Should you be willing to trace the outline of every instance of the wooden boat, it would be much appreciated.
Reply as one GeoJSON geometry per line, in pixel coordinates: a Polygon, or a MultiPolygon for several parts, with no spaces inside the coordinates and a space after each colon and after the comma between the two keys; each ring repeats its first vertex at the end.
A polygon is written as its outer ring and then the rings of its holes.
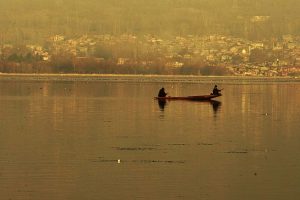
{"type": "Polygon", "coordinates": [[[170,96],[162,97],[155,97],[155,99],[160,100],[182,100],[199,101],[208,101],[214,98],[221,96],[222,95],[214,95],[210,94],[212,95],[205,95],[195,96],[191,96],[175,97],[170,96]]]}

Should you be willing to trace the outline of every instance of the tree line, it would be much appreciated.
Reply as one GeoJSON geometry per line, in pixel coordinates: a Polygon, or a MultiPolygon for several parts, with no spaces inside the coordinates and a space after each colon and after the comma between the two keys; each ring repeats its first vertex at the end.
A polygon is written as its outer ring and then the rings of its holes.
{"type": "Polygon", "coordinates": [[[194,63],[186,64],[181,67],[169,67],[165,65],[166,61],[162,60],[156,61],[146,66],[136,62],[129,62],[125,64],[121,65],[117,65],[115,60],[111,60],[99,61],[94,58],[90,57],[85,58],[81,60],[75,59],[70,57],[68,58],[61,56],[57,56],[52,58],[51,62],[46,62],[38,59],[34,61],[27,61],[26,59],[18,62],[12,60],[0,61],[0,72],[3,73],[64,73],[91,74],[152,74],[175,75],[229,75],[228,71],[225,67],[219,66],[212,66],[205,64],[194,63]]]}

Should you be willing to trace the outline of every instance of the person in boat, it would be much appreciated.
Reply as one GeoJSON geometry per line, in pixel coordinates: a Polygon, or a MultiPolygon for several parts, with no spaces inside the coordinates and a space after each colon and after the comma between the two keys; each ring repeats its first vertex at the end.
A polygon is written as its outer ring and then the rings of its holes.
{"type": "Polygon", "coordinates": [[[213,93],[212,91],[211,95],[221,95],[221,92],[220,94],[221,90],[219,89],[218,88],[216,84],[213,89],[213,93]]]}
{"type": "Polygon", "coordinates": [[[166,93],[164,88],[162,88],[159,90],[158,97],[166,97],[167,93],[166,93]]]}

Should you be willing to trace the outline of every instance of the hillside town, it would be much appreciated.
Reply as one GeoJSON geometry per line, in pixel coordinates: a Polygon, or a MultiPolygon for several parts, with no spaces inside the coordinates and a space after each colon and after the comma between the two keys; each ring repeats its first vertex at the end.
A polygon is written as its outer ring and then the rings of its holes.
{"type": "Polygon", "coordinates": [[[0,72],[35,73],[101,73],[166,74],[218,75],[255,76],[300,76],[300,36],[285,35],[280,38],[270,38],[269,40],[257,41],[251,41],[244,39],[220,35],[198,36],[191,35],[183,36],[178,36],[167,39],[151,35],[138,36],[129,34],[116,36],[107,34],[108,35],[85,35],[74,38],[70,38],[62,35],[55,35],[47,38],[43,44],[25,44],[21,45],[3,44],[0,47],[0,72]]]}

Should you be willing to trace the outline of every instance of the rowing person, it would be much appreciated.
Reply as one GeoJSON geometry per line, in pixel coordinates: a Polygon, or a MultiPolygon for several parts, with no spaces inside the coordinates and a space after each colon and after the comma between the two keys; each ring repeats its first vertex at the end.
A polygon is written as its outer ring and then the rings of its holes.
{"type": "Polygon", "coordinates": [[[211,94],[214,95],[221,95],[221,93],[220,93],[222,89],[221,90],[217,88],[217,85],[215,85],[211,94]]]}
{"type": "Polygon", "coordinates": [[[164,88],[162,88],[159,90],[158,97],[166,97],[167,93],[166,93],[164,88]]]}

